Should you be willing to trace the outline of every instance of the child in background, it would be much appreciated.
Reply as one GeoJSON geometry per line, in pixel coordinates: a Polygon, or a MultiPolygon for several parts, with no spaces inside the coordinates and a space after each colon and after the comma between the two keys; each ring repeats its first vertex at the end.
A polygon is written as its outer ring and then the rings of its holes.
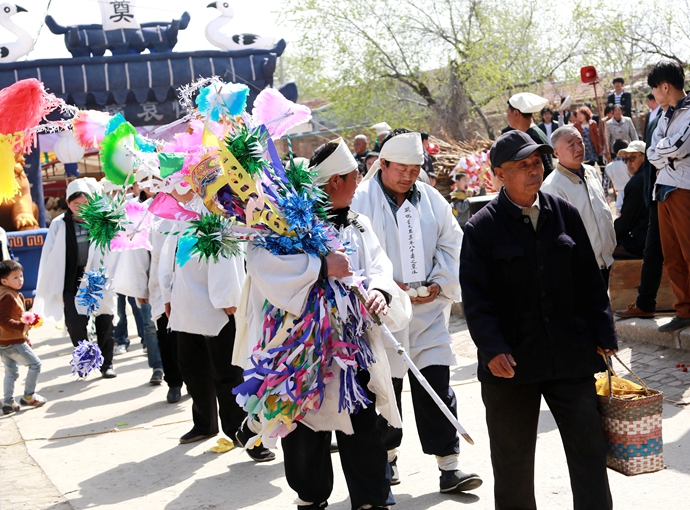
{"type": "Polygon", "coordinates": [[[469,176],[464,172],[458,172],[455,177],[454,191],[451,194],[451,205],[453,213],[461,228],[464,230],[465,225],[471,216],[470,208],[470,204],[467,199],[472,195],[472,190],[469,189],[469,176]]]}
{"type": "Polygon", "coordinates": [[[25,335],[31,327],[21,321],[22,316],[25,312],[24,296],[19,292],[24,283],[23,268],[17,261],[5,260],[0,263],[0,357],[5,367],[4,390],[4,396],[2,410],[5,415],[18,411],[20,407],[14,401],[14,383],[19,378],[18,364],[28,367],[28,373],[26,378],[24,395],[20,400],[21,405],[39,407],[45,404],[47,400],[35,392],[35,387],[41,368],[41,361],[33,351],[31,342],[25,335]]]}

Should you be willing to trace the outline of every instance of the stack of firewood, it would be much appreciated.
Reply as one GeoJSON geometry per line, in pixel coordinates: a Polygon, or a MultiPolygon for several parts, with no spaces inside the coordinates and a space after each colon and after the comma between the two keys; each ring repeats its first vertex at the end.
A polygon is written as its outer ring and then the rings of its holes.
{"type": "Polygon", "coordinates": [[[461,158],[471,155],[488,151],[491,147],[492,141],[483,138],[466,141],[447,141],[431,136],[429,141],[439,147],[439,152],[433,156],[434,162],[434,169],[437,176],[437,188],[440,193],[449,199],[452,185],[451,174],[461,158]]]}

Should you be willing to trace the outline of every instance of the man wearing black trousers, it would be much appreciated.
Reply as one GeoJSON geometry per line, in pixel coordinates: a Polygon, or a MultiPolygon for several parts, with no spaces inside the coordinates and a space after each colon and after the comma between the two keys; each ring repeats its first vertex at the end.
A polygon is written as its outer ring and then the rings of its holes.
{"type": "MultiPolygon", "coordinates": [[[[374,352],[375,362],[364,365],[357,354],[356,378],[370,403],[356,410],[340,409],[342,382],[337,364],[333,362],[333,377],[325,383],[320,404],[296,423],[290,432],[281,439],[287,483],[297,494],[297,510],[315,510],[327,507],[334,483],[330,449],[331,437],[335,434],[352,510],[368,509],[385,510],[396,504],[390,489],[391,477],[386,451],[377,424],[378,411],[399,428],[402,424],[394,404],[395,397],[390,380],[390,371],[380,331],[373,327],[361,338],[374,352]]],[[[322,285],[326,277],[347,278],[354,274],[361,274],[368,298],[365,306],[369,312],[384,317],[388,314],[388,305],[399,292],[393,278],[392,265],[376,239],[368,219],[349,210],[357,185],[357,164],[343,140],[339,139],[318,147],[309,161],[309,167],[316,175],[312,183],[321,188],[331,209],[329,218],[343,245],[348,246],[347,253],[335,250],[320,258],[305,254],[275,255],[262,248],[250,245],[247,255],[247,271],[250,281],[247,312],[248,329],[244,349],[239,339],[235,358],[250,367],[247,357],[254,349],[259,333],[263,328],[265,302],[296,317],[302,316],[309,305],[309,294],[315,285],[322,285]]],[[[332,337],[327,340],[335,345],[349,338],[339,324],[352,323],[360,312],[350,309],[346,315],[337,315],[332,325],[332,337]]],[[[396,299],[398,311],[404,315],[400,301],[396,299]]],[[[400,322],[407,324],[407,317],[400,322]]]]}
{"type": "Polygon", "coordinates": [[[498,138],[490,150],[492,169],[504,185],[499,195],[467,223],[462,247],[460,279],[468,328],[478,349],[479,366],[477,372],[485,405],[495,483],[495,509],[537,509],[534,491],[534,461],[541,397],[545,399],[559,428],[568,462],[575,510],[612,509],[612,503],[606,468],[607,447],[602,429],[593,374],[606,369],[601,354],[609,355],[617,350],[617,342],[606,288],[583,223],[576,209],[563,199],[539,191],[543,176],[541,154],[553,150],[547,145],[537,144],[523,132],[511,131],[498,138]]]}
{"type": "Polygon", "coordinates": [[[184,444],[198,440],[199,436],[209,437],[218,434],[218,416],[224,433],[234,440],[247,414],[236,402],[231,390],[242,381],[242,369],[223,361],[232,359],[235,333],[235,318],[230,315],[226,324],[216,336],[199,335],[180,331],[176,333],[178,341],[178,364],[188,391],[193,399],[192,411],[194,426],[191,433],[183,436],[179,441],[184,444]]]}
{"type": "MultiPolygon", "coordinates": [[[[182,265],[176,256],[178,237],[171,234],[166,238],[161,251],[158,273],[165,314],[169,320],[168,327],[177,334],[177,361],[182,378],[192,399],[193,428],[179,439],[181,444],[187,444],[215,436],[219,433],[218,420],[219,416],[223,432],[241,447],[247,446],[246,451],[253,460],[262,462],[274,460],[276,455],[262,445],[247,445],[247,441],[254,435],[242,424],[247,415],[237,402],[231,390],[243,381],[243,369],[231,364],[235,340],[236,326],[234,315],[240,303],[242,287],[245,279],[244,258],[241,254],[216,260],[206,260],[196,254],[182,265]]],[[[202,209],[199,196],[189,191],[183,195],[173,195],[189,208],[202,209]]],[[[188,223],[180,221],[176,228],[182,232],[188,227],[188,223]]]]}
{"type": "Polygon", "coordinates": [[[166,398],[169,403],[177,403],[181,397],[181,388],[184,382],[179,368],[177,356],[177,333],[168,329],[168,317],[164,314],[156,320],[157,336],[161,358],[164,369],[164,379],[169,388],[166,398]]]}
{"type": "MultiPolygon", "coordinates": [[[[644,179],[644,203],[648,207],[649,221],[643,256],[643,263],[640,276],[640,283],[638,287],[638,296],[635,303],[630,304],[627,309],[615,311],[615,315],[625,318],[654,318],[656,309],[656,300],[663,273],[663,264],[664,260],[659,229],[658,212],[658,202],[653,199],[653,191],[656,180],[656,168],[649,163],[645,153],[645,161],[641,169],[644,179]]],[[[645,136],[646,150],[650,147],[653,134],[659,121],[668,105],[665,105],[657,115],[646,125],[645,136]]]]}
{"type": "MultiPolygon", "coordinates": [[[[75,300],[83,275],[104,265],[108,276],[112,276],[112,260],[109,252],[105,253],[89,241],[88,232],[79,214],[80,210],[99,189],[98,183],[93,178],[80,178],[70,182],[66,191],[68,210],[62,215],[56,217],[52,222],[44,243],[37,279],[36,296],[33,307],[34,312],[47,319],[58,321],[64,317],[67,330],[73,345],[77,346],[80,341],[89,339],[87,330],[89,319],[84,310],[77,310],[75,300]]],[[[113,326],[113,313],[116,301],[107,297],[102,300],[99,308],[95,313],[95,326],[98,345],[103,355],[103,362],[101,372],[103,378],[109,379],[117,376],[112,366],[114,345],[113,326]]]]}

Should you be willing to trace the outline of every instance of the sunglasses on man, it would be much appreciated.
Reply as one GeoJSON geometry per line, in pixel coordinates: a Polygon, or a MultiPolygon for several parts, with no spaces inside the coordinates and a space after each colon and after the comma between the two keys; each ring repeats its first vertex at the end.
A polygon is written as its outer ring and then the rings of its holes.
{"type": "Polygon", "coordinates": [[[625,163],[629,162],[633,162],[640,157],[642,157],[639,155],[636,155],[632,156],[622,157],[621,160],[625,163]]]}

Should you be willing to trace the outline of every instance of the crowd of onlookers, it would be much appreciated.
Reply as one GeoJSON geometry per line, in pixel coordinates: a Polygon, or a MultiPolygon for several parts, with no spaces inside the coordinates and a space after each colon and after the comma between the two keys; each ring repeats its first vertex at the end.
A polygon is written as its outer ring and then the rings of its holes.
{"type": "MultiPolygon", "coordinates": [[[[615,77],[601,117],[589,102],[573,107],[571,98],[563,98],[558,109],[548,108],[549,100],[530,93],[515,94],[508,102],[506,113],[507,126],[502,132],[513,130],[523,131],[538,144],[549,144],[554,154],[540,154],[544,169],[542,191],[559,195],[576,206],[585,225],[604,279],[606,283],[614,259],[643,259],[638,299],[625,310],[615,311],[621,317],[653,317],[665,259],[666,267],[676,298],[676,316],[673,321],[660,327],[660,331],[671,331],[690,326],[690,275],[690,228],[690,207],[685,207],[685,190],[690,188],[683,171],[688,151],[684,148],[690,136],[690,123],[684,120],[690,109],[685,103],[684,71],[677,63],[660,61],[647,77],[651,90],[646,97],[647,112],[639,134],[632,119],[632,98],[622,77],[615,77]],[[534,116],[539,113],[542,121],[535,125],[534,116]],[[687,216],[677,213],[687,209],[687,216]]],[[[467,187],[467,175],[460,171],[455,174],[450,199],[454,215],[463,228],[470,217],[468,200],[473,191],[467,187]]],[[[363,174],[378,156],[375,148],[369,152],[365,135],[355,137],[355,156],[361,163],[363,174]]],[[[432,158],[427,152],[421,180],[435,179],[432,158]]],[[[379,136],[385,136],[390,127],[383,122],[374,126],[379,136]]]]}
{"type": "MultiPolygon", "coordinates": [[[[572,108],[569,101],[563,103],[566,107],[554,112],[551,108],[546,107],[541,110],[541,122],[537,126],[545,135],[550,145],[555,146],[552,134],[561,127],[571,125],[578,131],[584,147],[583,164],[599,168],[594,175],[601,180],[603,195],[608,198],[612,194],[615,201],[615,220],[613,226],[616,241],[610,246],[612,259],[642,259],[647,235],[649,199],[645,197],[645,180],[643,175],[649,164],[645,155],[648,141],[657,123],[661,108],[651,91],[646,97],[648,111],[645,116],[642,134],[638,134],[632,119],[632,96],[624,90],[624,78],[615,77],[612,84],[614,88],[608,96],[602,119],[594,113],[592,105],[588,103],[572,108]]],[[[590,230],[601,230],[601,223],[609,224],[601,219],[598,227],[592,223],[590,230]]],[[[583,210],[581,216],[586,217],[587,213],[583,210]]],[[[646,191],[651,191],[650,185],[646,191]]]]}

